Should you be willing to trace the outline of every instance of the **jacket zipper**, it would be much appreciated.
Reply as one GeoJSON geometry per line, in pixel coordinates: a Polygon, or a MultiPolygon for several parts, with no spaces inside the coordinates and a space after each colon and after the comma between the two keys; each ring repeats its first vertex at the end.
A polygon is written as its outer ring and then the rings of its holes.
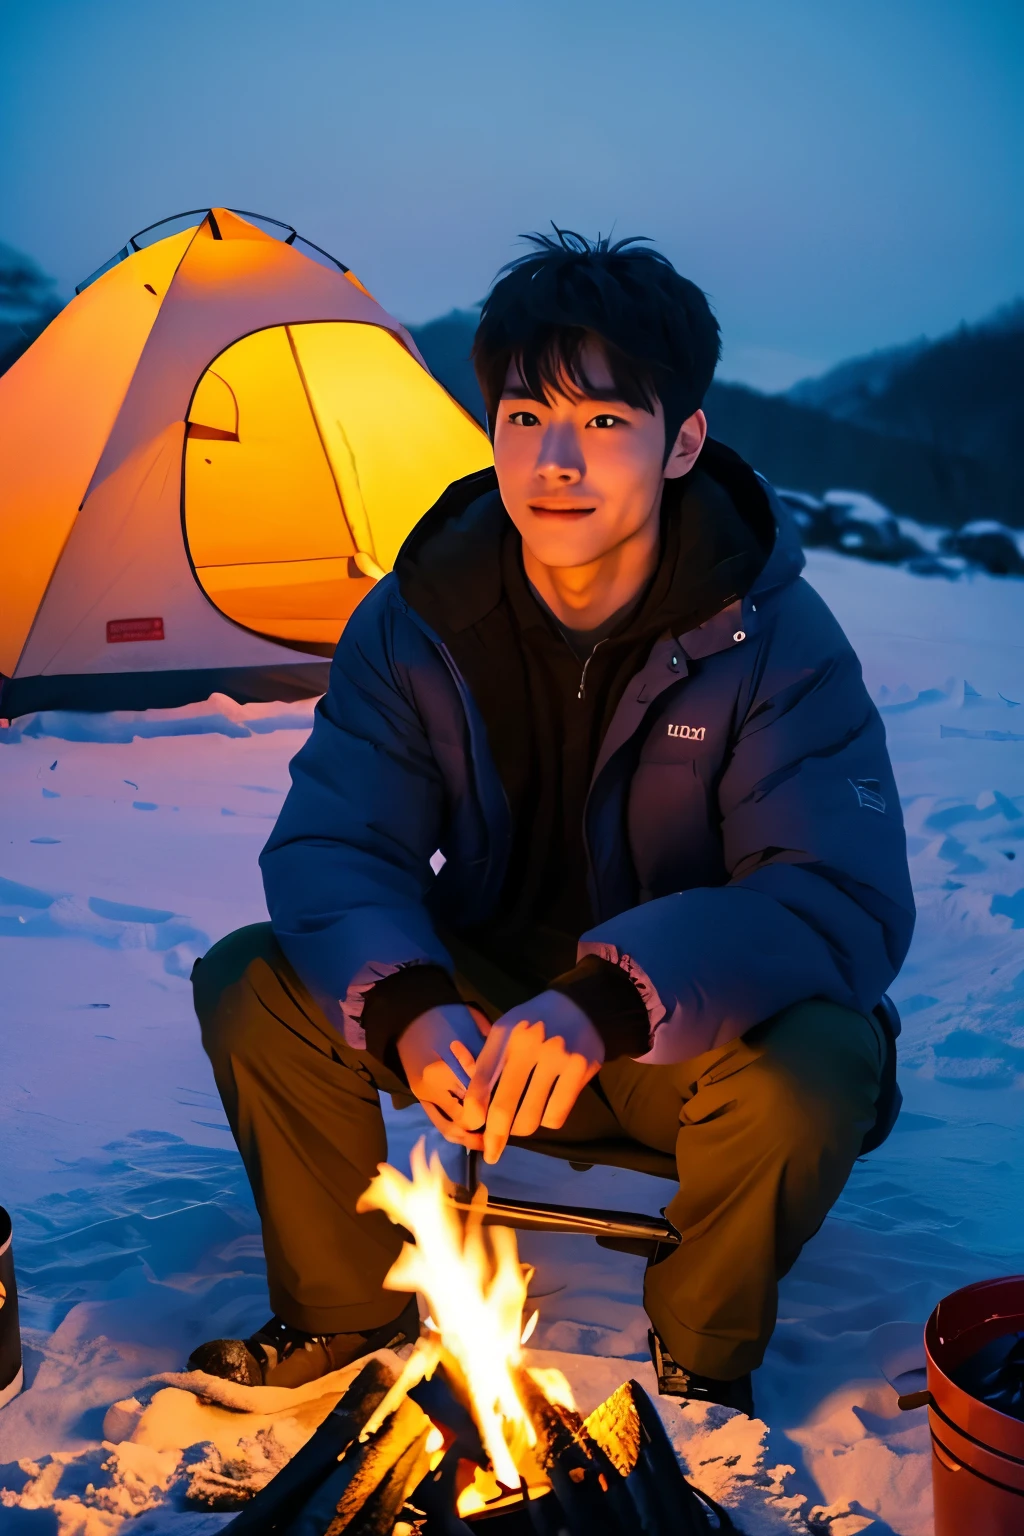
{"type": "Polygon", "coordinates": [[[602,645],[606,643],[607,637],[599,642],[594,647],[583,666],[577,697],[581,702],[585,697],[585,692],[587,672],[597,650],[602,645]]]}

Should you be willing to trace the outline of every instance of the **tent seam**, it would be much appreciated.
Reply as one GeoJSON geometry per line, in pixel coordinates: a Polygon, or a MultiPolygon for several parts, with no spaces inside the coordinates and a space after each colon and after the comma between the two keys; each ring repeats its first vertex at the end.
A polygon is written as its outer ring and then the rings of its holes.
{"type": "Polygon", "coordinates": [[[284,328],[289,346],[307,404],[336,494],[343,522],[346,528],[354,550],[358,551],[360,546],[350,519],[325,439],[318,414],[314,405],[310,389],[292,333],[292,325],[286,324],[284,328]]]}

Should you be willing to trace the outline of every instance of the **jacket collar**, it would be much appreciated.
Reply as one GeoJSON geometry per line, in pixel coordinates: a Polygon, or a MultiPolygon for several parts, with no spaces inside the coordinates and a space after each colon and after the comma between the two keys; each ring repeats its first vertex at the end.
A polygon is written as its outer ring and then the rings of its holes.
{"type": "Polygon", "coordinates": [[[759,634],[762,621],[759,605],[773,591],[786,586],[797,580],[805,566],[805,558],[796,523],[790,510],[764,478],[757,476],[775,524],[775,539],[766,563],[745,596],[732,602],[700,626],[676,637],[685,656],[691,660],[698,660],[744,643],[759,634]]]}

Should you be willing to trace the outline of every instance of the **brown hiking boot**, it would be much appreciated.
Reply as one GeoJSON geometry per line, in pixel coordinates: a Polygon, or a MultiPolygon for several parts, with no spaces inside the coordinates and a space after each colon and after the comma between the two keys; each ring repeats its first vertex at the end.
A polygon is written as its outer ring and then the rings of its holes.
{"type": "Polygon", "coordinates": [[[316,1336],[291,1327],[275,1316],[247,1340],[219,1339],[202,1344],[188,1357],[187,1370],[204,1372],[242,1385],[296,1387],[338,1370],[362,1356],[384,1348],[398,1349],[419,1338],[420,1324],[415,1295],[394,1321],[370,1331],[316,1336]]]}

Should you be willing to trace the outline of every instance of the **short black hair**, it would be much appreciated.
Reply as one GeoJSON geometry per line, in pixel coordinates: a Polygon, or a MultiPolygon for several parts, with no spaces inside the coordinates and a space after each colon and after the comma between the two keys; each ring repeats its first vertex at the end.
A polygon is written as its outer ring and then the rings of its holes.
{"type": "Polygon", "coordinates": [[[659,398],[665,414],[666,456],[682,423],[701,406],[720,356],[720,330],[703,290],[677,272],[665,255],[649,247],[645,237],[593,240],[553,225],[554,235],[525,235],[535,249],[502,268],[483,305],[471,353],[492,435],[509,365],[514,362],[531,397],[543,400],[566,379],[585,393],[592,391],[581,366],[586,341],[596,337],[604,348],[618,395],[627,404],[653,411],[659,398]]]}

